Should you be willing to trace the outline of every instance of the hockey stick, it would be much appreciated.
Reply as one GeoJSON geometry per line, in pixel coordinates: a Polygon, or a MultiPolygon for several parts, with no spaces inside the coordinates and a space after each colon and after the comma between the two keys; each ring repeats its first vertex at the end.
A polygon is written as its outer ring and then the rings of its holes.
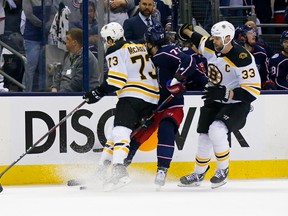
{"type": "MultiPolygon", "coordinates": [[[[153,111],[153,112],[149,117],[145,119],[143,123],[134,130],[133,131],[131,135],[129,136],[132,138],[143,128],[146,126],[147,121],[151,120],[160,109],[174,98],[174,94],[173,96],[172,94],[166,98],[157,108],[157,109],[153,111]]],[[[95,148],[97,149],[93,149],[93,152],[99,153],[97,152],[102,152],[104,148],[95,148]]]]}
{"type": "Polygon", "coordinates": [[[195,26],[194,27],[194,31],[199,33],[200,34],[204,36],[208,36],[209,38],[210,35],[205,29],[198,25],[197,25],[195,26]]]}
{"type": "Polygon", "coordinates": [[[153,118],[159,110],[163,108],[163,106],[169,103],[174,97],[174,95],[172,94],[170,95],[158,106],[156,110],[154,110],[152,114],[149,117],[145,119],[143,123],[139,126],[132,132],[131,137],[132,138],[143,128],[145,127],[147,122],[153,118]]]}
{"type": "MultiPolygon", "coordinates": [[[[68,118],[83,106],[86,102],[85,100],[82,102],[75,108],[62,119],[61,120],[60,122],[53,127],[44,135],[36,142],[24,153],[16,160],[7,167],[4,171],[0,173],[0,180],[4,174],[9,170],[17,163],[26,155],[34,149],[42,140],[53,132],[54,132],[56,128],[63,124],[68,118]]],[[[0,193],[1,193],[3,189],[1,183],[0,184],[0,193]]]]}

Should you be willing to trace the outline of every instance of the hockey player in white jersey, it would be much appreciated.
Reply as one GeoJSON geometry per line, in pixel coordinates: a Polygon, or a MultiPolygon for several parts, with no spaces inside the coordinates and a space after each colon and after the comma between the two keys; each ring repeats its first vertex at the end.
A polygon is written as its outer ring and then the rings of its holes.
{"type": "Polygon", "coordinates": [[[215,174],[210,180],[213,189],[225,184],[228,176],[229,168],[230,149],[228,141],[228,133],[236,131],[244,127],[248,113],[250,112],[250,103],[255,100],[260,93],[261,83],[260,76],[253,56],[246,49],[232,41],[235,33],[235,29],[233,25],[226,21],[221,21],[212,26],[210,37],[204,36],[192,30],[192,25],[188,24],[184,24],[179,30],[179,38],[185,41],[189,40],[198,47],[198,51],[207,59],[208,67],[208,76],[210,83],[206,88],[202,97],[204,100],[204,106],[200,108],[200,113],[197,130],[199,134],[197,150],[195,160],[195,169],[191,174],[181,177],[179,185],[184,187],[195,186],[199,186],[209,168],[209,163],[213,154],[216,156],[217,168],[215,174]]]}
{"type": "Polygon", "coordinates": [[[98,87],[86,93],[83,97],[89,104],[97,102],[104,96],[109,93],[116,92],[119,99],[117,103],[112,133],[107,135],[107,141],[101,156],[98,173],[104,175],[107,170],[107,166],[112,163],[112,177],[105,178],[104,186],[104,190],[111,190],[116,189],[130,182],[130,178],[124,165],[124,160],[127,156],[129,151],[130,137],[132,131],[140,120],[151,113],[157,106],[159,98],[159,87],[157,79],[157,75],[153,64],[149,57],[144,44],[136,44],[125,41],[124,35],[124,31],[121,25],[115,22],[111,22],[103,27],[100,32],[107,49],[106,54],[106,58],[109,70],[107,79],[98,87]]]}

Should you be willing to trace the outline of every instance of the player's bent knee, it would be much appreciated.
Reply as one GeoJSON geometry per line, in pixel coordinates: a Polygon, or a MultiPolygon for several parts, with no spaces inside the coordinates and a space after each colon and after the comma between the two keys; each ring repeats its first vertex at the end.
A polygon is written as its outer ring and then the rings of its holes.
{"type": "Polygon", "coordinates": [[[228,129],[225,124],[221,121],[215,121],[210,125],[208,133],[210,139],[213,140],[220,140],[226,137],[227,137],[228,129]]]}
{"type": "Polygon", "coordinates": [[[124,141],[122,140],[126,140],[129,144],[130,142],[130,137],[132,130],[128,128],[121,126],[117,126],[113,128],[112,133],[114,143],[118,143],[124,141]]]}

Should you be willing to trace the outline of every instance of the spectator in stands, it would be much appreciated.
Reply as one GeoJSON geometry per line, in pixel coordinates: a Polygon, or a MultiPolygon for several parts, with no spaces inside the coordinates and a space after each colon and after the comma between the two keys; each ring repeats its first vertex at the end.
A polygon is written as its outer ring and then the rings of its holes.
{"type": "MultiPolygon", "coordinates": [[[[230,4],[230,0],[220,0],[219,3],[220,6],[229,6],[230,4]]],[[[229,9],[222,9],[221,12],[223,16],[228,16],[229,12],[229,9]]]]}
{"type": "MultiPolygon", "coordinates": [[[[244,15],[243,10],[244,9],[232,9],[229,11],[229,15],[232,16],[237,16],[242,17],[244,15]]],[[[243,0],[230,0],[229,6],[238,7],[243,6],[243,0]]]]}
{"type": "Polygon", "coordinates": [[[153,19],[151,15],[152,15],[154,5],[154,1],[152,0],[140,0],[139,5],[139,12],[137,15],[126,20],[125,21],[123,26],[124,30],[124,35],[127,41],[132,41],[135,43],[144,43],[144,35],[148,27],[157,23],[159,23],[157,20],[153,19]]]}
{"type": "MultiPolygon", "coordinates": [[[[67,33],[66,42],[66,46],[69,53],[65,59],[63,65],[63,70],[60,65],[55,65],[55,70],[54,81],[51,90],[53,92],[80,92],[84,91],[83,86],[83,31],[78,28],[71,28],[67,33]]],[[[99,73],[98,62],[96,58],[91,51],[88,51],[89,55],[89,89],[95,88],[95,87],[99,86],[100,82],[100,77],[101,77],[99,73]]]]}
{"type": "MultiPolygon", "coordinates": [[[[11,1],[7,1],[5,8],[5,17],[6,15],[5,24],[5,28],[4,33],[1,37],[1,41],[3,42],[18,52],[24,55],[23,38],[20,32],[20,28],[22,8],[22,0],[15,0],[11,1]]],[[[23,75],[24,71],[24,63],[20,57],[14,54],[5,48],[3,48],[1,55],[2,67],[1,65],[3,71],[20,83],[22,82],[23,75]]],[[[20,87],[5,77],[4,78],[4,86],[10,90],[8,91],[23,91],[20,87]]]]}
{"type": "MultiPolygon", "coordinates": [[[[273,14],[273,19],[274,23],[280,24],[284,24],[286,23],[285,18],[285,11],[288,6],[288,1],[286,0],[276,0],[272,1],[273,5],[272,4],[273,14]]],[[[288,28],[276,28],[275,31],[275,33],[280,34],[285,30],[288,28]]]]}
{"type": "MultiPolygon", "coordinates": [[[[169,5],[165,4],[162,0],[154,0],[154,9],[152,13],[152,17],[157,17],[166,31],[171,31],[172,29],[172,11],[169,5]]],[[[140,0],[135,0],[135,5],[139,5],[140,0]]],[[[137,14],[139,11],[139,6],[137,10],[133,15],[133,16],[137,14]]]]}
{"type": "MultiPolygon", "coordinates": [[[[70,22],[74,22],[79,21],[82,17],[80,13],[80,5],[82,2],[82,0],[53,0],[53,4],[56,9],[58,10],[59,6],[61,2],[66,6],[68,7],[71,13],[68,15],[68,19],[70,22]]],[[[95,3],[96,3],[97,0],[91,0],[95,3]]]]}
{"type": "Polygon", "coordinates": [[[27,60],[27,71],[25,71],[22,83],[26,86],[26,91],[29,92],[36,89],[41,91],[45,90],[46,86],[46,75],[42,62],[43,61],[41,52],[43,52],[42,47],[47,43],[47,39],[48,33],[56,11],[53,11],[52,0],[45,0],[45,12],[43,14],[42,0],[23,0],[23,9],[26,16],[26,20],[24,32],[24,47],[27,60]],[[39,75],[37,83],[34,83],[35,76],[37,69],[39,75]],[[45,18],[43,15],[45,14],[45,18]]]}
{"type": "Polygon", "coordinates": [[[270,75],[272,79],[275,83],[278,90],[288,90],[288,83],[287,79],[288,73],[288,32],[286,29],[281,35],[280,39],[280,43],[282,47],[282,51],[274,55],[269,61],[269,67],[270,75]]]}
{"type": "Polygon", "coordinates": [[[112,22],[116,22],[123,26],[125,20],[129,18],[128,11],[133,9],[135,6],[134,0],[109,0],[111,1],[106,0],[105,6],[106,5],[107,5],[106,9],[106,13],[110,13],[109,14],[108,20],[106,20],[106,23],[112,22]]]}
{"type": "MultiPolygon", "coordinates": [[[[261,24],[270,23],[271,23],[272,19],[272,7],[271,0],[253,0],[252,3],[252,5],[255,5],[255,12],[257,17],[260,21],[261,24]]],[[[264,28],[262,29],[263,33],[268,33],[272,31],[273,30],[268,28],[264,28]]]]}
{"type": "MultiPolygon", "coordinates": [[[[98,24],[96,18],[96,6],[94,2],[93,1],[89,1],[88,4],[88,19],[89,37],[89,45],[90,50],[95,51],[97,50],[98,38],[98,24]]],[[[83,29],[83,20],[81,17],[81,19],[77,21],[71,22],[69,24],[69,29],[72,28],[78,28],[83,29]]],[[[80,6],[80,12],[82,18],[83,15],[83,3],[81,3],[80,6]]]]}
{"type": "Polygon", "coordinates": [[[4,34],[5,24],[5,9],[4,11],[5,3],[6,1],[4,0],[0,0],[0,35],[4,34]]]}
{"type": "Polygon", "coordinates": [[[6,2],[5,11],[6,20],[5,21],[5,29],[4,34],[8,35],[8,34],[17,32],[20,33],[21,11],[22,13],[22,0],[13,0],[14,5],[10,5],[9,1],[6,2]]]}
{"type": "MultiPolygon", "coordinates": [[[[268,58],[265,49],[257,44],[257,40],[256,29],[252,27],[245,25],[241,25],[243,26],[238,27],[235,32],[235,37],[236,42],[244,47],[254,56],[255,60],[261,79],[261,89],[265,89],[266,82],[270,80],[269,77],[268,62],[268,58]]],[[[270,85],[269,88],[271,87],[270,85]]]]}

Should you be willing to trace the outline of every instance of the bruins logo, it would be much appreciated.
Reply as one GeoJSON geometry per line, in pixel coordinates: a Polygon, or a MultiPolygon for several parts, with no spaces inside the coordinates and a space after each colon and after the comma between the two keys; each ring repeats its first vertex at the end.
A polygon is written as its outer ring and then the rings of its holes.
{"type": "Polygon", "coordinates": [[[217,84],[221,83],[223,78],[222,79],[222,74],[218,67],[216,65],[212,64],[208,64],[208,76],[209,80],[215,84],[217,84]]]}
{"type": "Polygon", "coordinates": [[[247,58],[248,57],[247,53],[242,52],[242,53],[239,54],[239,58],[242,59],[247,58]]]}

